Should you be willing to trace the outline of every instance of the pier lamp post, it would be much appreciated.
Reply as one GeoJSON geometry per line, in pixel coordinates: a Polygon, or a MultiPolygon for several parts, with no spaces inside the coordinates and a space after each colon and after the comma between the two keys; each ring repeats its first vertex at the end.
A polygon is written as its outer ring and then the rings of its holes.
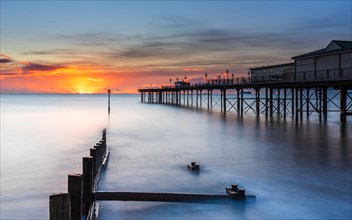
{"type": "Polygon", "coordinates": [[[219,73],[218,80],[218,84],[221,84],[221,75],[219,73]]]}
{"type": "Polygon", "coordinates": [[[110,116],[110,99],[111,89],[109,89],[107,90],[108,94],[108,113],[110,116]]]}
{"type": "Polygon", "coordinates": [[[187,78],[185,75],[184,80],[185,83],[187,79],[187,78]]]}
{"type": "Polygon", "coordinates": [[[234,77],[234,73],[232,73],[232,83],[233,85],[234,77]]]}
{"type": "Polygon", "coordinates": [[[176,82],[178,82],[178,76],[176,79],[176,82]]]}
{"type": "Polygon", "coordinates": [[[205,75],[205,79],[207,83],[208,81],[208,75],[206,71],[205,75]]]}
{"type": "Polygon", "coordinates": [[[226,73],[227,81],[229,77],[228,78],[229,74],[229,70],[227,68],[226,73]]]}
{"type": "Polygon", "coordinates": [[[171,86],[172,79],[170,77],[169,82],[170,80],[170,88],[171,86]]]}

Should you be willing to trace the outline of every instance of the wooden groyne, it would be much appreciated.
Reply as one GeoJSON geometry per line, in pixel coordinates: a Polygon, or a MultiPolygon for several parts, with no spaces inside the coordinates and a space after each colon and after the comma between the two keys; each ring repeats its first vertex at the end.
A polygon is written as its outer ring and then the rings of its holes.
{"type": "Polygon", "coordinates": [[[49,212],[50,220],[65,220],[67,219],[76,220],[86,219],[91,220],[95,219],[95,208],[96,204],[93,196],[97,189],[99,181],[100,174],[103,168],[107,164],[109,155],[109,150],[106,143],[106,129],[103,130],[102,139],[94,147],[90,149],[90,156],[82,158],[82,174],[78,174],[74,173],[68,174],[68,193],[51,194],[49,198],[49,212]]]}
{"type": "MultiPolygon", "coordinates": [[[[108,201],[142,201],[149,202],[147,201],[156,202],[171,202],[192,203],[213,203],[217,201],[234,200],[230,196],[223,194],[219,195],[187,193],[161,193],[139,192],[97,192],[93,194],[97,201],[101,200],[108,201]]],[[[251,198],[256,198],[252,195],[246,195],[245,197],[246,199],[251,198]]]]}
{"type": "Polygon", "coordinates": [[[214,195],[190,193],[185,193],[163,192],[159,193],[149,192],[99,192],[98,190],[99,178],[102,170],[107,164],[109,156],[109,149],[106,142],[106,129],[104,129],[101,141],[98,142],[94,147],[90,149],[90,156],[82,158],[83,165],[82,170],[82,174],[78,174],[74,173],[68,174],[68,193],[51,194],[49,198],[49,210],[50,220],[95,220],[98,215],[97,211],[99,206],[98,201],[142,201],[146,202],[150,201],[155,202],[171,202],[194,203],[220,203],[226,200],[243,200],[249,198],[255,198],[255,196],[245,195],[244,190],[242,190],[242,196],[232,196],[237,194],[237,191],[230,195],[223,194],[221,195],[214,195]]]}

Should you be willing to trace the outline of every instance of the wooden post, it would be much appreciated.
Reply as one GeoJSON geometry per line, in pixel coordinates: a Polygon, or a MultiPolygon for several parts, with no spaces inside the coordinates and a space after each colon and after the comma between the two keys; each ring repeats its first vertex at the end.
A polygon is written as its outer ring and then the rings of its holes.
{"type": "Polygon", "coordinates": [[[278,87],[277,91],[278,95],[277,93],[277,114],[279,117],[281,113],[280,104],[281,106],[280,94],[280,90],[278,87]]]}
{"type": "Polygon", "coordinates": [[[340,88],[340,122],[343,124],[345,124],[347,120],[346,121],[347,111],[347,105],[346,100],[347,96],[347,92],[346,87],[345,89],[342,85],[340,88]]]}
{"type": "Polygon", "coordinates": [[[268,89],[270,90],[270,95],[269,93],[270,99],[269,97],[270,101],[269,99],[270,103],[269,109],[270,113],[270,117],[272,117],[273,113],[273,88],[268,89]]]}
{"type": "Polygon", "coordinates": [[[243,115],[244,111],[244,104],[243,106],[244,102],[243,93],[243,87],[241,90],[241,115],[243,115]]]}
{"type": "Polygon", "coordinates": [[[69,194],[67,193],[62,193],[58,194],[54,194],[50,195],[49,200],[49,216],[50,220],[71,220],[71,210],[69,194]]]}
{"type": "Polygon", "coordinates": [[[212,99],[213,95],[212,97],[212,91],[213,91],[211,88],[210,93],[210,106],[212,110],[213,106],[213,97],[212,99]]]}
{"type": "Polygon", "coordinates": [[[91,205],[93,201],[92,193],[93,189],[93,177],[92,172],[93,170],[92,157],[83,157],[83,203],[83,209],[82,211],[84,216],[87,216],[88,213],[91,205]]]}
{"type": "Polygon", "coordinates": [[[299,108],[298,95],[299,91],[298,90],[300,89],[296,88],[296,89],[295,93],[296,91],[295,97],[296,95],[296,100],[294,101],[296,101],[295,105],[296,111],[295,110],[296,114],[296,122],[298,122],[299,112],[299,108]]]}
{"type": "Polygon", "coordinates": [[[291,97],[292,95],[291,102],[291,111],[292,117],[294,117],[295,111],[295,103],[294,105],[295,97],[295,93],[294,95],[295,89],[293,88],[291,88],[291,97]]]}
{"type": "Polygon", "coordinates": [[[199,90],[197,88],[196,93],[196,108],[198,108],[198,104],[199,94],[198,95],[199,90]]]}
{"type": "Polygon", "coordinates": [[[209,112],[209,103],[210,105],[209,100],[209,88],[207,91],[207,109],[209,112]]]}
{"type": "Polygon", "coordinates": [[[306,114],[307,118],[309,118],[310,112],[310,105],[309,107],[310,103],[310,90],[308,87],[306,90],[306,112],[307,110],[306,114]]]}
{"type": "Polygon", "coordinates": [[[260,89],[255,89],[256,101],[256,113],[258,117],[260,114],[260,89]]]}
{"type": "Polygon", "coordinates": [[[226,99],[227,101],[226,96],[226,89],[224,89],[223,92],[223,105],[224,113],[225,115],[227,110],[226,107],[226,99]]]}
{"type": "Polygon", "coordinates": [[[268,115],[268,102],[269,104],[268,95],[268,87],[265,87],[265,115],[267,119],[268,115]]]}
{"type": "Polygon", "coordinates": [[[300,88],[300,118],[302,121],[303,117],[303,88],[300,88]]]}
{"type": "Polygon", "coordinates": [[[322,97],[323,101],[323,108],[322,106],[323,110],[323,117],[325,121],[327,118],[327,110],[328,112],[327,103],[327,88],[325,88],[327,87],[323,88],[323,99],[322,97]]]}
{"type": "Polygon", "coordinates": [[[112,90],[108,89],[108,114],[110,114],[110,95],[111,91],[112,90]]]}
{"type": "Polygon", "coordinates": [[[202,108],[202,89],[200,89],[200,98],[199,96],[200,100],[200,108],[202,108]]]}
{"type": "Polygon", "coordinates": [[[68,191],[70,199],[71,207],[71,220],[81,220],[82,218],[82,175],[80,174],[69,174],[68,177],[68,191]]]}
{"type": "Polygon", "coordinates": [[[283,108],[284,112],[284,118],[286,118],[286,98],[287,100],[286,92],[286,88],[284,88],[284,93],[283,104],[284,110],[283,108]]]}
{"type": "Polygon", "coordinates": [[[96,153],[97,149],[93,148],[91,148],[90,151],[90,155],[92,158],[92,164],[93,170],[92,168],[93,184],[94,184],[95,179],[98,171],[97,171],[96,167],[97,161],[96,163],[97,159],[97,155],[96,153]]]}

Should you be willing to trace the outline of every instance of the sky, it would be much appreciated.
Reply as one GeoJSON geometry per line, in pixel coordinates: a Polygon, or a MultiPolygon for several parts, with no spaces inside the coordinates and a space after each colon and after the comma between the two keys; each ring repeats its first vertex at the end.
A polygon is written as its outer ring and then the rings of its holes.
{"type": "Polygon", "coordinates": [[[253,67],[293,62],[292,57],[326,47],[331,40],[352,40],[352,0],[311,1],[297,0],[293,1],[285,0],[267,1],[263,0],[191,1],[121,1],[115,0],[91,1],[9,0],[0,0],[0,19],[0,49],[0,79],[1,93],[105,93],[108,88],[114,93],[137,93],[137,88],[153,87],[164,85],[186,77],[191,83],[203,81],[206,72],[211,79],[224,74],[227,69],[237,77],[247,75],[248,69],[253,67]]]}

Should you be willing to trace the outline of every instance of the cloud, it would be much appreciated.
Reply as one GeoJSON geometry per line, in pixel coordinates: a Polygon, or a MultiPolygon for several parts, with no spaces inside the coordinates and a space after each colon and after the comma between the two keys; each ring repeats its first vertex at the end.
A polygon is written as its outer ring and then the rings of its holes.
{"type": "Polygon", "coordinates": [[[11,63],[16,61],[11,57],[7,55],[4,54],[0,54],[0,63],[11,63]]]}
{"type": "Polygon", "coordinates": [[[6,58],[0,58],[0,63],[10,63],[14,62],[14,60],[6,58]]]}
{"type": "Polygon", "coordinates": [[[59,65],[46,65],[35,63],[28,63],[21,68],[24,74],[27,74],[31,72],[32,71],[51,71],[63,68],[65,68],[65,66],[59,65]]]}
{"type": "Polygon", "coordinates": [[[98,78],[87,78],[87,80],[95,82],[104,82],[104,79],[98,78]]]}

